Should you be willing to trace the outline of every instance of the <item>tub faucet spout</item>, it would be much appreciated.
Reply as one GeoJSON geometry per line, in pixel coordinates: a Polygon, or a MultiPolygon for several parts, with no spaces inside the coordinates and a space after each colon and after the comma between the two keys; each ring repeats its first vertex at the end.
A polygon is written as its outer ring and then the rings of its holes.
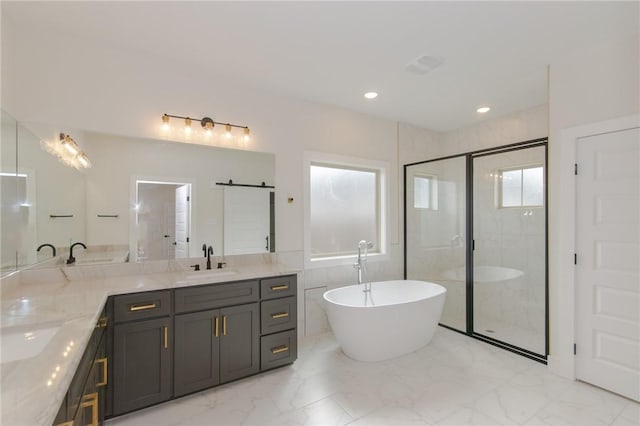
{"type": "MultiPolygon", "coordinates": [[[[366,272],[366,268],[365,265],[367,257],[367,250],[373,247],[373,243],[365,240],[361,240],[358,245],[358,251],[357,262],[353,266],[357,269],[358,275],[358,284],[363,284],[363,276],[366,272]]],[[[365,285],[364,292],[369,292],[371,288],[370,283],[365,285]]]]}

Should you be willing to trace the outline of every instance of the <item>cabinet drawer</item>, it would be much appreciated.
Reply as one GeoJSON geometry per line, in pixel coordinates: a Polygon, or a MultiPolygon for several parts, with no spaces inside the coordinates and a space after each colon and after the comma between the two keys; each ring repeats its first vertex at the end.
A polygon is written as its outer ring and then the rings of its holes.
{"type": "Polygon", "coordinates": [[[288,364],[293,363],[297,357],[297,330],[293,330],[261,337],[261,370],[266,370],[288,364]]]}
{"type": "Polygon", "coordinates": [[[296,275],[292,275],[288,276],[270,278],[261,280],[261,299],[271,299],[295,295],[296,293],[296,287],[297,279],[296,275]]]}
{"type": "Polygon", "coordinates": [[[270,300],[261,303],[261,334],[269,334],[289,329],[295,328],[297,320],[297,301],[295,296],[291,296],[285,298],[270,300]]]}
{"type": "Polygon", "coordinates": [[[259,300],[258,289],[258,281],[244,281],[240,282],[202,286],[180,289],[175,291],[175,313],[181,313],[209,309],[255,302],[259,300]]]}
{"type": "Polygon", "coordinates": [[[167,290],[157,291],[114,296],[114,318],[115,322],[122,322],[156,317],[170,315],[171,311],[171,293],[167,290]]]}

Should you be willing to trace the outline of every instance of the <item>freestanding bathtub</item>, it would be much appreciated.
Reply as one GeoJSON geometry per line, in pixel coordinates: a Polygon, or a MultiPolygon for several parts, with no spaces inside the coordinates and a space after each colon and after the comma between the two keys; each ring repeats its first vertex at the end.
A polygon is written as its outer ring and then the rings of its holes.
{"type": "Polygon", "coordinates": [[[428,282],[407,280],[372,282],[370,292],[362,292],[365,288],[364,284],[338,288],[324,293],[329,322],[334,334],[344,353],[355,360],[372,362],[389,359],[412,352],[426,345],[432,338],[440,318],[445,300],[446,290],[443,286],[428,282]]]}

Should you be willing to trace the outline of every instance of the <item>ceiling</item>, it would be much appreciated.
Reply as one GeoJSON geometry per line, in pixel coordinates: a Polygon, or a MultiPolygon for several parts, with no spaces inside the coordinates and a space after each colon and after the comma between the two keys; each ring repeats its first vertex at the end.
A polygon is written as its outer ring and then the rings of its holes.
{"type": "Polygon", "coordinates": [[[188,2],[184,1],[100,2],[16,2],[2,1],[2,10],[20,29],[37,28],[45,32],[51,30],[135,52],[160,56],[198,67],[258,89],[358,111],[439,131],[447,131],[483,120],[547,103],[547,66],[573,51],[597,43],[639,35],[639,6],[638,2],[333,2],[188,2]],[[406,65],[422,55],[441,57],[444,63],[427,74],[417,75],[406,71],[406,65]],[[378,99],[366,100],[362,95],[368,91],[379,91],[378,99]],[[489,105],[493,110],[482,116],[475,111],[481,105],[489,105]]]}

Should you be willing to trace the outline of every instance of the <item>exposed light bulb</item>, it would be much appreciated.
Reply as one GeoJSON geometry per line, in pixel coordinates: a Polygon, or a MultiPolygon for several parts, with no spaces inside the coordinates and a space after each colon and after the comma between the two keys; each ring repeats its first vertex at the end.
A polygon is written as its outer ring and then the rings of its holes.
{"type": "Polygon", "coordinates": [[[211,121],[206,121],[204,124],[205,133],[206,137],[210,137],[212,135],[212,131],[214,126],[214,123],[211,121]]]}
{"type": "Polygon", "coordinates": [[[162,127],[163,131],[167,132],[169,130],[170,126],[169,124],[170,118],[167,114],[163,114],[162,119],[162,123],[163,121],[162,127]]]}
{"type": "Polygon", "coordinates": [[[364,95],[365,98],[368,99],[375,99],[378,95],[378,93],[376,92],[366,92],[364,95]]]}
{"type": "Polygon", "coordinates": [[[79,151],[79,149],[77,145],[69,135],[65,135],[61,134],[60,136],[61,140],[61,145],[64,146],[67,151],[72,155],[77,155],[79,151]]]}
{"type": "Polygon", "coordinates": [[[231,126],[230,124],[226,124],[225,127],[225,134],[226,138],[230,139],[232,136],[231,130],[231,126]]]}
{"type": "Polygon", "coordinates": [[[487,112],[490,111],[491,108],[487,106],[485,106],[477,109],[477,112],[482,114],[487,112]]]}
{"type": "Polygon", "coordinates": [[[77,156],[77,159],[80,164],[85,168],[90,168],[91,166],[91,164],[87,156],[84,152],[80,152],[77,156]]]}
{"type": "Polygon", "coordinates": [[[192,129],[191,126],[192,121],[188,116],[185,120],[185,127],[184,129],[186,134],[191,134],[192,129]]]}
{"type": "Polygon", "coordinates": [[[250,131],[248,127],[245,127],[243,131],[243,140],[244,142],[248,142],[250,139],[250,131]]]}

